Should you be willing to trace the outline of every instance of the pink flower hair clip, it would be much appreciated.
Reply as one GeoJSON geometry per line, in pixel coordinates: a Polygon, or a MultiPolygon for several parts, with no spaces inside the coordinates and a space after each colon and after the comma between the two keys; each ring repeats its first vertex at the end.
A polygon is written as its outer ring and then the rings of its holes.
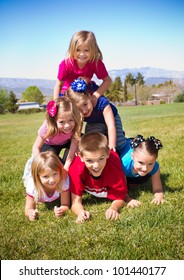
{"type": "Polygon", "coordinates": [[[54,117],[57,113],[57,109],[56,102],[54,100],[50,100],[52,101],[49,101],[46,107],[46,109],[48,113],[51,117],[54,117]]]}

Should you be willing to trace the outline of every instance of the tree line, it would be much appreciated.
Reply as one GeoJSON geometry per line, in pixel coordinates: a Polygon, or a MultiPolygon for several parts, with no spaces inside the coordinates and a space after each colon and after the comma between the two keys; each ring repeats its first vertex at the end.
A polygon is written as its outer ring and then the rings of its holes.
{"type": "MultiPolygon", "coordinates": [[[[18,109],[19,106],[17,104],[18,100],[16,97],[15,93],[12,91],[8,94],[6,90],[2,89],[0,89],[0,112],[1,114],[5,112],[7,110],[8,112],[15,113],[18,109]]],[[[24,102],[37,102],[40,106],[44,101],[45,97],[37,86],[30,86],[22,93],[22,97],[21,101],[24,102]]]]}
{"type": "MultiPolygon", "coordinates": [[[[134,105],[142,104],[144,104],[144,101],[149,100],[152,96],[154,94],[170,95],[172,97],[174,96],[176,102],[184,102],[184,91],[175,84],[172,80],[166,81],[162,84],[149,86],[145,84],[144,78],[142,74],[138,72],[136,76],[133,76],[132,73],[128,73],[125,78],[123,82],[119,76],[115,78],[115,79],[111,84],[109,88],[105,93],[105,95],[110,101],[115,102],[119,104],[125,103],[129,101],[134,101],[134,105]]],[[[17,99],[15,94],[12,91],[8,94],[6,90],[0,88],[0,113],[7,111],[14,113],[18,110],[17,99]]],[[[29,86],[22,94],[22,99],[21,97],[22,102],[38,102],[41,106],[46,98],[37,86],[29,86]]]]}
{"type": "Polygon", "coordinates": [[[184,102],[184,92],[183,87],[175,84],[172,80],[166,81],[157,85],[154,84],[150,86],[145,84],[144,76],[139,72],[135,77],[130,73],[128,73],[125,78],[123,83],[120,77],[116,77],[114,81],[106,92],[105,95],[110,101],[115,102],[119,104],[128,102],[133,100],[132,104],[136,105],[141,104],[141,105],[146,104],[147,101],[157,96],[159,98],[167,97],[171,100],[175,102],[184,102]]]}

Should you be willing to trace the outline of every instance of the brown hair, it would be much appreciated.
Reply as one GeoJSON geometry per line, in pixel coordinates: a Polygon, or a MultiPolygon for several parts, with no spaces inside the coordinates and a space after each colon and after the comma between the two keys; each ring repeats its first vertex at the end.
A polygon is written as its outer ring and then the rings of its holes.
{"type": "MultiPolygon", "coordinates": [[[[90,92],[87,89],[83,92],[78,92],[74,91],[71,87],[67,90],[67,96],[70,100],[76,104],[82,100],[87,101],[89,100],[91,95],[90,96],[90,92]]],[[[87,83],[86,80],[84,78],[78,77],[81,79],[85,81],[87,85],[87,83]]]]}
{"type": "Polygon", "coordinates": [[[130,146],[135,149],[134,150],[138,149],[145,150],[151,155],[154,155],[157,159],[158,155],[158,150],[162,148],[163,146],[160,140],[155,138],[154,136],[151,136],[146,139],[144,139],[142,135],[138,135],[130,141],[130,146]]]}
{"type": "Polygon", "coordinates": [[[82,137],[79,143],[79,152],[82,157],[84,155],[82,154],[86,151],[91,152],[96,152],[97,150],[104,149],[108,155],[109,152],[108,141],[106,136],[98,132],[94,132],[92,133],[88,133],[82,136],[82,137]]]}

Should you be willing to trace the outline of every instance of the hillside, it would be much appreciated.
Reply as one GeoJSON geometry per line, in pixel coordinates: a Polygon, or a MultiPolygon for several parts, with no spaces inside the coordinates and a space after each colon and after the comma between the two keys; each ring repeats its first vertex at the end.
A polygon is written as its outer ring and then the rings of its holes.
{"type": "MultiPolygon", "coordinates": [[[[145,84],[150,85],[154,84],[156,85],[162,83],[169,80],[173,80],[175,83],[180,85],[184,88],[184,71],[175,71],[156,68],[148,67],[144,67],[140,68],[132,68],[134,69],[129,68],[118,70],[112,70],[108,71],[109,74],[113,81],[118,75],[121,78],[122,82],[123,82],[127,74],[130,73],[134,76],[136,76],[139,71],[143,76],[145,81],[145,84]]],[[[24,92],[27,87],[32,86],[37,86],[42,92],[45,96],[52,95],[56,81],[54,80],[38,79],[4,78],[0,78],[0,87],[5,89],[9,92],[12,91],[16,94],[17,98],[21,97],[22,92],[24,92]]],[[[94,76],[94,80],[98,83],[100,82],[94,76]]]]}
{"type": "Polygon", "coordinates": [[[9,92],[12,91],[16,94],[17,98],[20,98],[22,94],[25,90],[27,88],[30,86],[36,86],[40,89],[44,96],[45,95],[52,95],[53,93],[54,88],[56,80],[36,79],[30,79],[12,78],[0,78],[0,87],[4,88],[5,89],[9,92]]]}
{"type": "Polygon", "coordinates": [[[120,77],[123,82],[125,78],[128,73],[130,73],[134,76],[136,76],[139,71],[143,76],[145,81],[145,84],[150,85],[154,84],[157,85],[164,82],[169,80],[173,80],[174,82],[183,84],[184,86],[184,71],[179,71],[167,70],[158,68],[148,67],[144,67],[140,68],[132,68],[134,69],[128,68],[120,70],[111,70],[110,69],[109,74],[113,80],[118,76],[120,77]]]}

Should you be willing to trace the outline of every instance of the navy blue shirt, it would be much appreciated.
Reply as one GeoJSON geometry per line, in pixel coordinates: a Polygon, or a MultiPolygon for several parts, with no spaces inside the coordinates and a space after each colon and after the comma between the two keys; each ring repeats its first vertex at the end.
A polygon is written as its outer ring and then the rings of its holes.
{"type": "Polygon", "coordinates": [[[118,113],[117,109],[114,104],[110,103],[108,99],[104,96],[100,96],[102,97],[99,97],[97,103],[92,112],[90,116],[85,118],[84,119],[85,122],[90,123],[105,123],[105,121],[103,115],[103,111],[107,105],[110,105],[113,112],[114,117],[116,117],[117,113],[118,113]]]}

